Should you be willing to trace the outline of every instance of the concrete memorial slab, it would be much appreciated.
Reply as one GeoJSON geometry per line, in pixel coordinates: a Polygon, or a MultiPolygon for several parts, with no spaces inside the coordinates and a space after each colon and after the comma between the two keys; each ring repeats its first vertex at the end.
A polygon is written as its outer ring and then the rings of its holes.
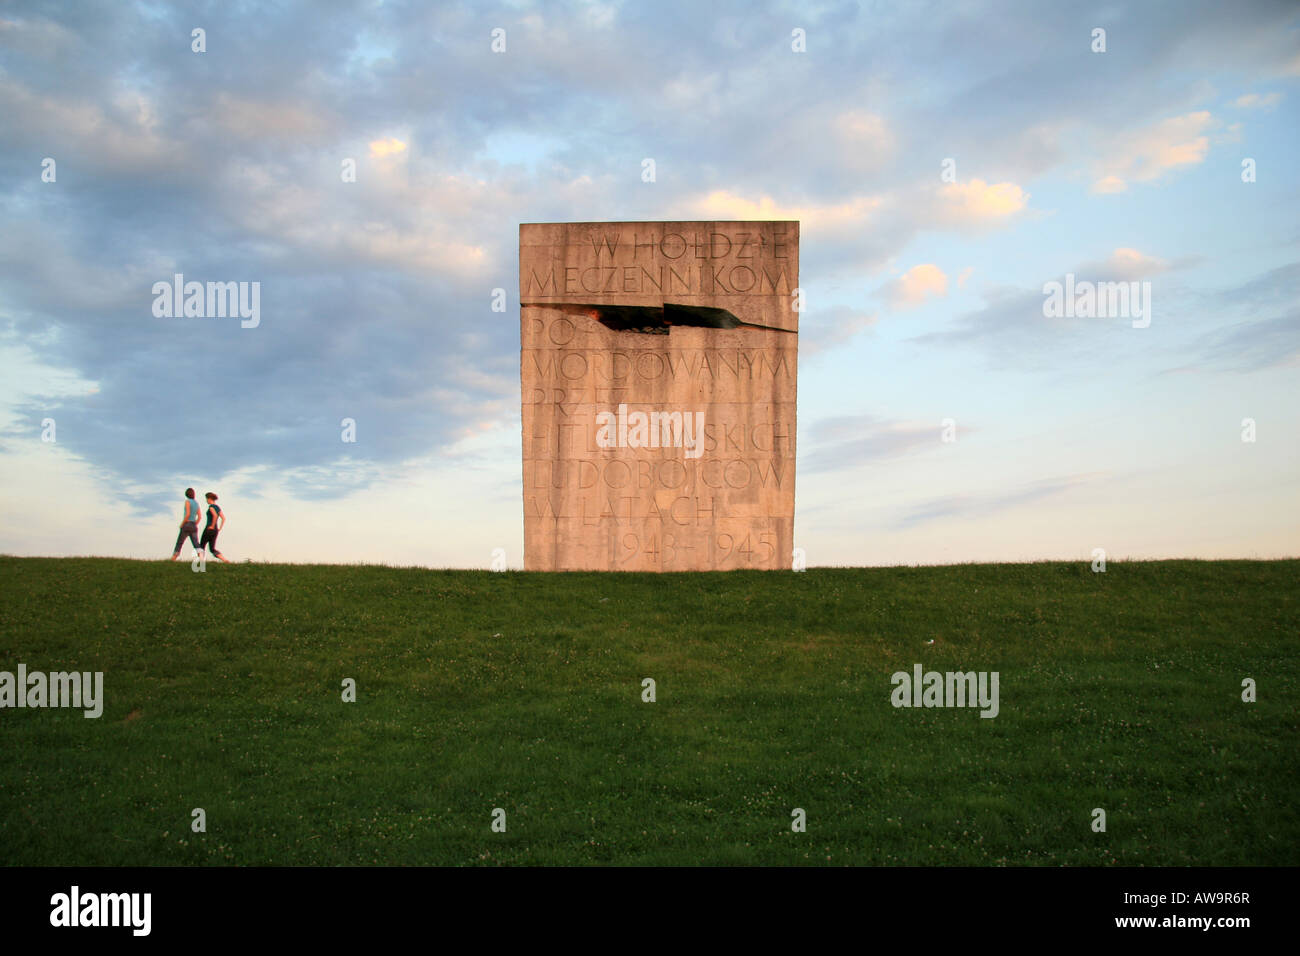
{"type": "Polygon", "coordinates": [[[521,372],[526,570],[638,570],[665,571],[790,568],[793,546],[798,311],[799,223],[725,222],[536,223],[520,225],[521,372]]]}

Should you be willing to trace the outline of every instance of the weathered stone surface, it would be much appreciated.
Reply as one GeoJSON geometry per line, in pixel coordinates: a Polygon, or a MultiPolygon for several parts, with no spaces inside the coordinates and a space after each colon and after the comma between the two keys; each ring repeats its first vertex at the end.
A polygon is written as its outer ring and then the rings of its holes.
{"type": "Polygon", "coordinates": [[[798,312],[793,311],[798,275],[798,222],[609,223],[522,224],[520,230],[521,365],[526,569],[534,570],[692,570],[790,567],[793,537],[798,312]]]}

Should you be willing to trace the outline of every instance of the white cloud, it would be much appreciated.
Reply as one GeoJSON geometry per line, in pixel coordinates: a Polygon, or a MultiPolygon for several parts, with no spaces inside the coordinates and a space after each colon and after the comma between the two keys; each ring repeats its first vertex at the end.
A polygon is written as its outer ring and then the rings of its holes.
{"type": "Polygon", "coordinates": [[[1132,281],[1150,276],[1167,270],[1172,267],[1166,260],[1144,254],[1136,249],[1127,247],[1117,247],[1105,260],[1083,264],[1077,269],[1080,275],[1099,278],[1110,281],[1132,281]]]}
{"type": "Polygon", "coordinates": [[[803,229],[819,230],[824,233],[833,233],[860,228],[881,205],[882,198],[874,196],[860,196],[840,203],[795,205],[780,203],[765,194],[755,200],[724,190],[717,190],[688,202],[688,206],[696,213],[706,219],[773,220],[799,220],[803,229]]]}
{"type": "Polygon", "coordinates": [[[369,142],[370,157],[375,158],[382,158],[406,152],[408,143],[394,137],[387,137],[369,142]]]}
{"type": "Polygon", "coordinates": [[[1264,95],[1255,93],[1247,94],[1237,98],[1232,105],[1242,109],[1267,109],[1273,107],[1281,101],[1283,95],[1275,91],[1264,95]]]}
{"type": "Polygon", "coordinates": [[[1140,130],[1119,136],[1110,153],[1096,163],[1097,178],[1092,186],[1095,193],[1121,192],[1128,182],[1145,182],[1155,180],[1170,170],[1203,162],[1209,149],[1208,131],[1216,124],[1209,111],[1199,111],[1166,119],[1140,130]]]}
{"type": "Polygon", "coordinates": [[[990,184],[981,179],[975,178],[966,183],[952,183],[944,185],[939,191],[936,212],[940,220],[952,224],[976,225],[999,221],[1014,215],[1024,209],[1030,197],[1021,187],[1011,182],[990,184]]]}
{"type": "Polygon", "coordinates": [[[929,263],[915,265],[889,286],[887,296],[892,306],[897,309],[913,308],[923,304],[929,297],[943,297],[947,295],[948,285],[948,277],[937,265],[929,263]]]}

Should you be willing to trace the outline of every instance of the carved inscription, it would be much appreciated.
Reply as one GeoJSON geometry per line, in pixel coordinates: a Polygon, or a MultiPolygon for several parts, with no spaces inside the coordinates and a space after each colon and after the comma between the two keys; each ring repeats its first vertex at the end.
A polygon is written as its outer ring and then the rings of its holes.
{"type": "Polygon", "coordinates": [[[798,284],[798,226],[795,222],[530,224],[520,226],[521,363],[525,567],[531,570],[699,570],[745,568],[789,568],[793,542],[797,328],[792,296],[798,284]],[[658,314],[731,315],[737,319],[722,328],[666,323],[653,334],[633,328],[613,329],[597,320],[598,306],[660,307],[674,306],[658,314]]]}

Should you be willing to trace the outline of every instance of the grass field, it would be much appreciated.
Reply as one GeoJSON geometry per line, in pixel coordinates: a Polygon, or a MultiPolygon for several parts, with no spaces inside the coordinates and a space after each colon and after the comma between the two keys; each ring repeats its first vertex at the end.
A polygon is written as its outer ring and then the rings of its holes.
{"type": "Polygon", "coordinates": [[[747,864],[1242,865],[1299,863],[1300,561],[1111,563],[1102,575],[1082,563],[660,575],[532,574],[336,566],[211,565],[201,574],[183,562],[0,558],[0,669],[104,671],[105,706],[100,720],[66,709],[0,709],[0,860],[4,864],[747,864]],[[890,675],[919,663],[928,670],[1000,672],[1000,714],[983,720],[976,709],[894,709],[890,675]],[[1258,702],[1241,701],[1245,677],[1258,681],[1258,702]],[[792,809],[806,810],[807,832],[791,832],[792,809]],[[192,809],[205,809],[207,832],[191,832],[192,809]],[[343,679],[356,679],[357,702],[342,702],[343,679]],[[491,831],[493,808],[506,810],[506,832],[491,831]],[[644,677],[656,680],[657,701],[642,702],[644,677]],[[1096,807],[1107,811],[1106,833],[1090,827],[1096,807]]]}

